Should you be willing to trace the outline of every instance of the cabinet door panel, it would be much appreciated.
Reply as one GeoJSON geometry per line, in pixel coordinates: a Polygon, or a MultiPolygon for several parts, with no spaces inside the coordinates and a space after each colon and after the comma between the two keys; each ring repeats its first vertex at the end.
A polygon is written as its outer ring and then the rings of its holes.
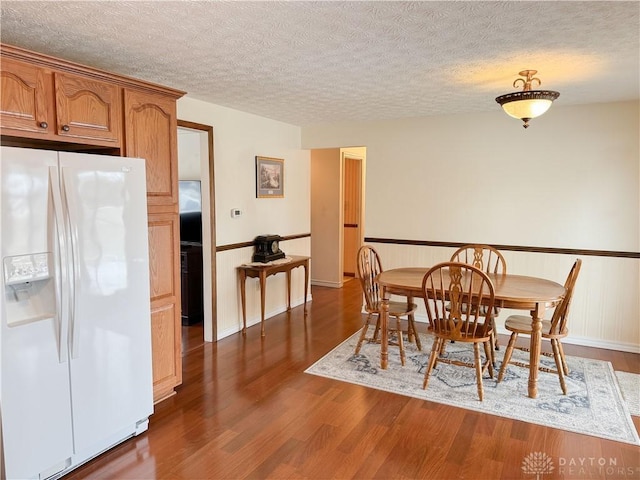
{"type": "Polygon", "coordinates": [[[120,145],[122,121],[122,113],[121,88],[116,85],[92,80],[74,75],[55,73],[56,114],[57,118],[57,135],[68,137],[111,142],[116,146],[120,145]]]}
{"type": "Polygon", "coordinates": [[[175,350],[175,345],[180,343],[180,337],[176,333],[175,324],[176,308],[175,304],[167,304],[151,310],[153,366],[153,380],[154,402],[157,402],[169,396],[173,395],[175,387],[181,383],[181,361],[180,352],[175,350]]]}
{"type": "Polygon", "coordinates": [[[150,279],[152,330],[152,347],[154,390],[154,400],[158,401],[173,393],[173,389],[180,384],[182,378],[180,288],[179,239],[179,215],[170,213],[149,214],[148,236],[149,240],[150,279]]]}
{"type": "Polygon", "coordinates": [[[150,283],[151,300],[157,300],[169,296],[176,296],[177,282],[176,260],[179,254],[179,223],[177,215],[169,214],[160,214],[158,215],[150,215],[149,222],[150,283]]]}
{"type": "Polygon", "coordinates": [[[10,59],[2,59],[0,75],[1,79],[0,111],[3,133],[12,134],[11,129],[20,132],[28,132],[37,136],[47,137],[53,130],[52,100],[53,96],[52,74],[39,67],[10,59]]]}
{"type": "Polygon", "coordinates": [[[125,151],[126,156],[143,158],[147,160],[147,192],[149,205],[173,205],[178,203],[177,183],[177,132],[176,103],[174,99],[137,91],[125,90],[124,94],[125,114],[125,151]]]}

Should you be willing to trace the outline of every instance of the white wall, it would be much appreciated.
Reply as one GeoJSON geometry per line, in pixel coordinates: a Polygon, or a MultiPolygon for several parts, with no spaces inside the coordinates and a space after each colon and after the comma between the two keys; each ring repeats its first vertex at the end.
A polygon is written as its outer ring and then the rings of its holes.
{"type": "MultiPolygon", "coordinates": [[[[557,102],[547,114],[532,121],[529,129],[523,129],[521,123],[498,110],[494,113],[444,116],[396,121],[359,123],[351,122],[302,128],[302,146],[309,149],[359,145],[367,146],[366,209],[365,237],[500,244],[640,252],[640,110],[638,101],[562,108],[557,102]]],[[[620,346],[625,349],[640,350],[640,259],[589,257],[583,266],[573,304],[572,335],[603,346],[620,346]]],[[[536,275],[563,282],[573,258],[555,255],[510,252],[509,272],[536,275]]],[[[437,247],[385,246],[385,267],[416,264],[423,255],[427,266],[433,258],[446,258],[449,252],[437,247]]]]}
{"type": "MultiPolygon", "coordinates": [[[[178,100],[178,119],[214,126],[214,144],[216,240],[218,246],[247,242],[262,234],[296,235],[310,233],[310,167],[309,152],[300,148],[301,128],[197,100],[187,96],[178,100]],[[255,159],[256,155],[284,158],[284,198],[257,199],[255,193],[255,159]],[[238,218],[231,218],[231,208],[239,208],[244,213],[238,218]]],[[[216,253],[218,339],[239,331],[242,325],[242,318],[235,267],[251,260],[253,248],[243,248],[216,253]]],[[[286,309],[286,284],[284,275],[276,275],[268,279],[266,316],[270,316],[286,309]]],[[[247,279],[247,324],[251,325],[260,321],[259,295],[255,287],[257,280],[247,279]]],[[[281,248],[287,254],[310,255],[310,238],[282,242],[281,248]]],[[[302,269],[296,269],[292,282],[292,307],[303,302],[303,281],[302,269]]]]}

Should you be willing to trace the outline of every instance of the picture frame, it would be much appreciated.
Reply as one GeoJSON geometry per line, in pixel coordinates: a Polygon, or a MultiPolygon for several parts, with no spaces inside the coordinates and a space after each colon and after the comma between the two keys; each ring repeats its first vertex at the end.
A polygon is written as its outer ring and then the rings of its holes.
{"type": "Polygon", "coordinates": [[[256,198],[284,198],[284,159],[274,158],[270,157],[256,156],[256,198]]]}

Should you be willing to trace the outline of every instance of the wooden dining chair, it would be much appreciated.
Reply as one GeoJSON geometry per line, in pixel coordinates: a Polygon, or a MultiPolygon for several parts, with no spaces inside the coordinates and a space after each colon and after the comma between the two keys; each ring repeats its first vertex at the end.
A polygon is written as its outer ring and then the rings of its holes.
{"type": "MultiPolygon", "coordinates": [[[[558,375],[563,394],[567,395],[565,377],[569,372],[562,346],[561,339],[568,335],[568,315],[575,285],[581,266],[582,261],[577,259],[571,269],[565,283],[566,294],[562,301],[556,306],[551,320],[543,320],[541,334],[543,339],[550,340],[552,352],[541,352],[541,354],[554,358],[556,366],[555,370],[540,365],[538,357],[534,360],[539,366],[539,370],[550,373],[554,373],[558,375]]],[[[506,329],[512,332],[498,376],[498,383],[502,380],[508,364],[529,368],[529,364],[512,360],[513,348],[528,352],[530,348],[523,346],[516,346],[516,342],[520,334],[531,335],[532,331],[532,316],[512,315],[507,318],[505,322],[506,329]]]]}
{"type": "MultiPolygon", "coordinates": [[[[381,305],[382,301],[380,288],[376,281],[376,276],[383,271],[379,255],[373,247],[365,245],[359,248],[357,255],[357,271],[364,297],[367,315],[354,354],[358,354],[364,341],[370,341],[379,342],[378,336],[380,328],[381,305]],[[376,321],[373,337],[367,337],[367,331],[375,315],[376,321]]],[[[409,297],[406,302],[394,301],[389,301],[389,319],[395,318],[395,326],[389,320],[388,331],[396,333],[397,341],[389,341],[389,344],[398,346],[400,350],[401,364],[405,366],[405,354],[403,338],[403,332],[401,318],[407,316],[407,334],[409,342],[415,339],[417,349],[422,350],[420,339],[415,326],[413,315],[417,307],[409,297]]]]}
{"type": "MultiPolygon", "coordinates": [[[[461,262],[473,265],[486,273],[503,274],[507,274],[507,269],[506,262],[502,254],[495,248],[489,245],[483,244],[469,244],[461,247],[455,251],[451,258],[451,262],[461,262]]],[[[495,318],[500,312],[499,307],[494,307],[491,318],[492,326],[492,348],[499,351],[499,345],[495,323],[495,318]]]]}
{"type": "Polygon", "coordinates": [[[494,305],[494,286],[487,274],[477,267],[461,262],[447,262],[436,265],[428,270],[423,278],[422,291],[431,331],[435,337],[424,377],[423,388],[426,389],[432,371],[438,362],[475,368],[478,394],[481,402],[483,398],[482,376],[487,369],[493,379],[491,340],[492,325],[490,313],[494,305]],[[443,345],[448,341],[452,341],[473,344],[474,362],[470,363],[442,356],[443,345]],[[485,361],[481,361],[480,344],[484,349],[485,361]],[[486,305],[486,310],[479,307],[486,305]]]}

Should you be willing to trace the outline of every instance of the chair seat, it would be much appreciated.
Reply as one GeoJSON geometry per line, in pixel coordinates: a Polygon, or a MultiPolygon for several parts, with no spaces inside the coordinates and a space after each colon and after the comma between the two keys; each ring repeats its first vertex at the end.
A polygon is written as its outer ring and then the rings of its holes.
{"type": "MultiPolygon", "coordinates": [[[[417,305],[412,303],[396,301],[389,301],[389,316],[401,316],[413,313],[417,310],[417,305]]],[[[379,302],[375,304],[375,308],[372,310],[375,314],[381,310],[381,303],[379,302]]]]}
{"type": "MultiPolygon", "coordinates": [[[[519,333],[520,334],[531,335],[532,331],[532,320],[531,316],[519,315],[510,315],[505,322],[505,328],[510,331],[519,333]]],[[[561,338],[567,336],[568,331],[553,334],[549,333],[551,329],[551,320],[542,320],[542,324],[541,333],[544,338],[561,338]]]]}
{"type": "MultiPolygon", "coordinates": [[[[460,331],[460,335],[453,338],[449,332],[445,333],[442,331],[429,325],[428,331],[438,337],[457,342],[468,343],[485,342],[491,340],[492,329],[490,325],[485,332],[484,323],[478,323],[475,333],[471,332],[466,335],[464,331],[460,331]]],[[[435,322],[442,321],[446,321],[442,319],[436,319],[435,322]]]]}

